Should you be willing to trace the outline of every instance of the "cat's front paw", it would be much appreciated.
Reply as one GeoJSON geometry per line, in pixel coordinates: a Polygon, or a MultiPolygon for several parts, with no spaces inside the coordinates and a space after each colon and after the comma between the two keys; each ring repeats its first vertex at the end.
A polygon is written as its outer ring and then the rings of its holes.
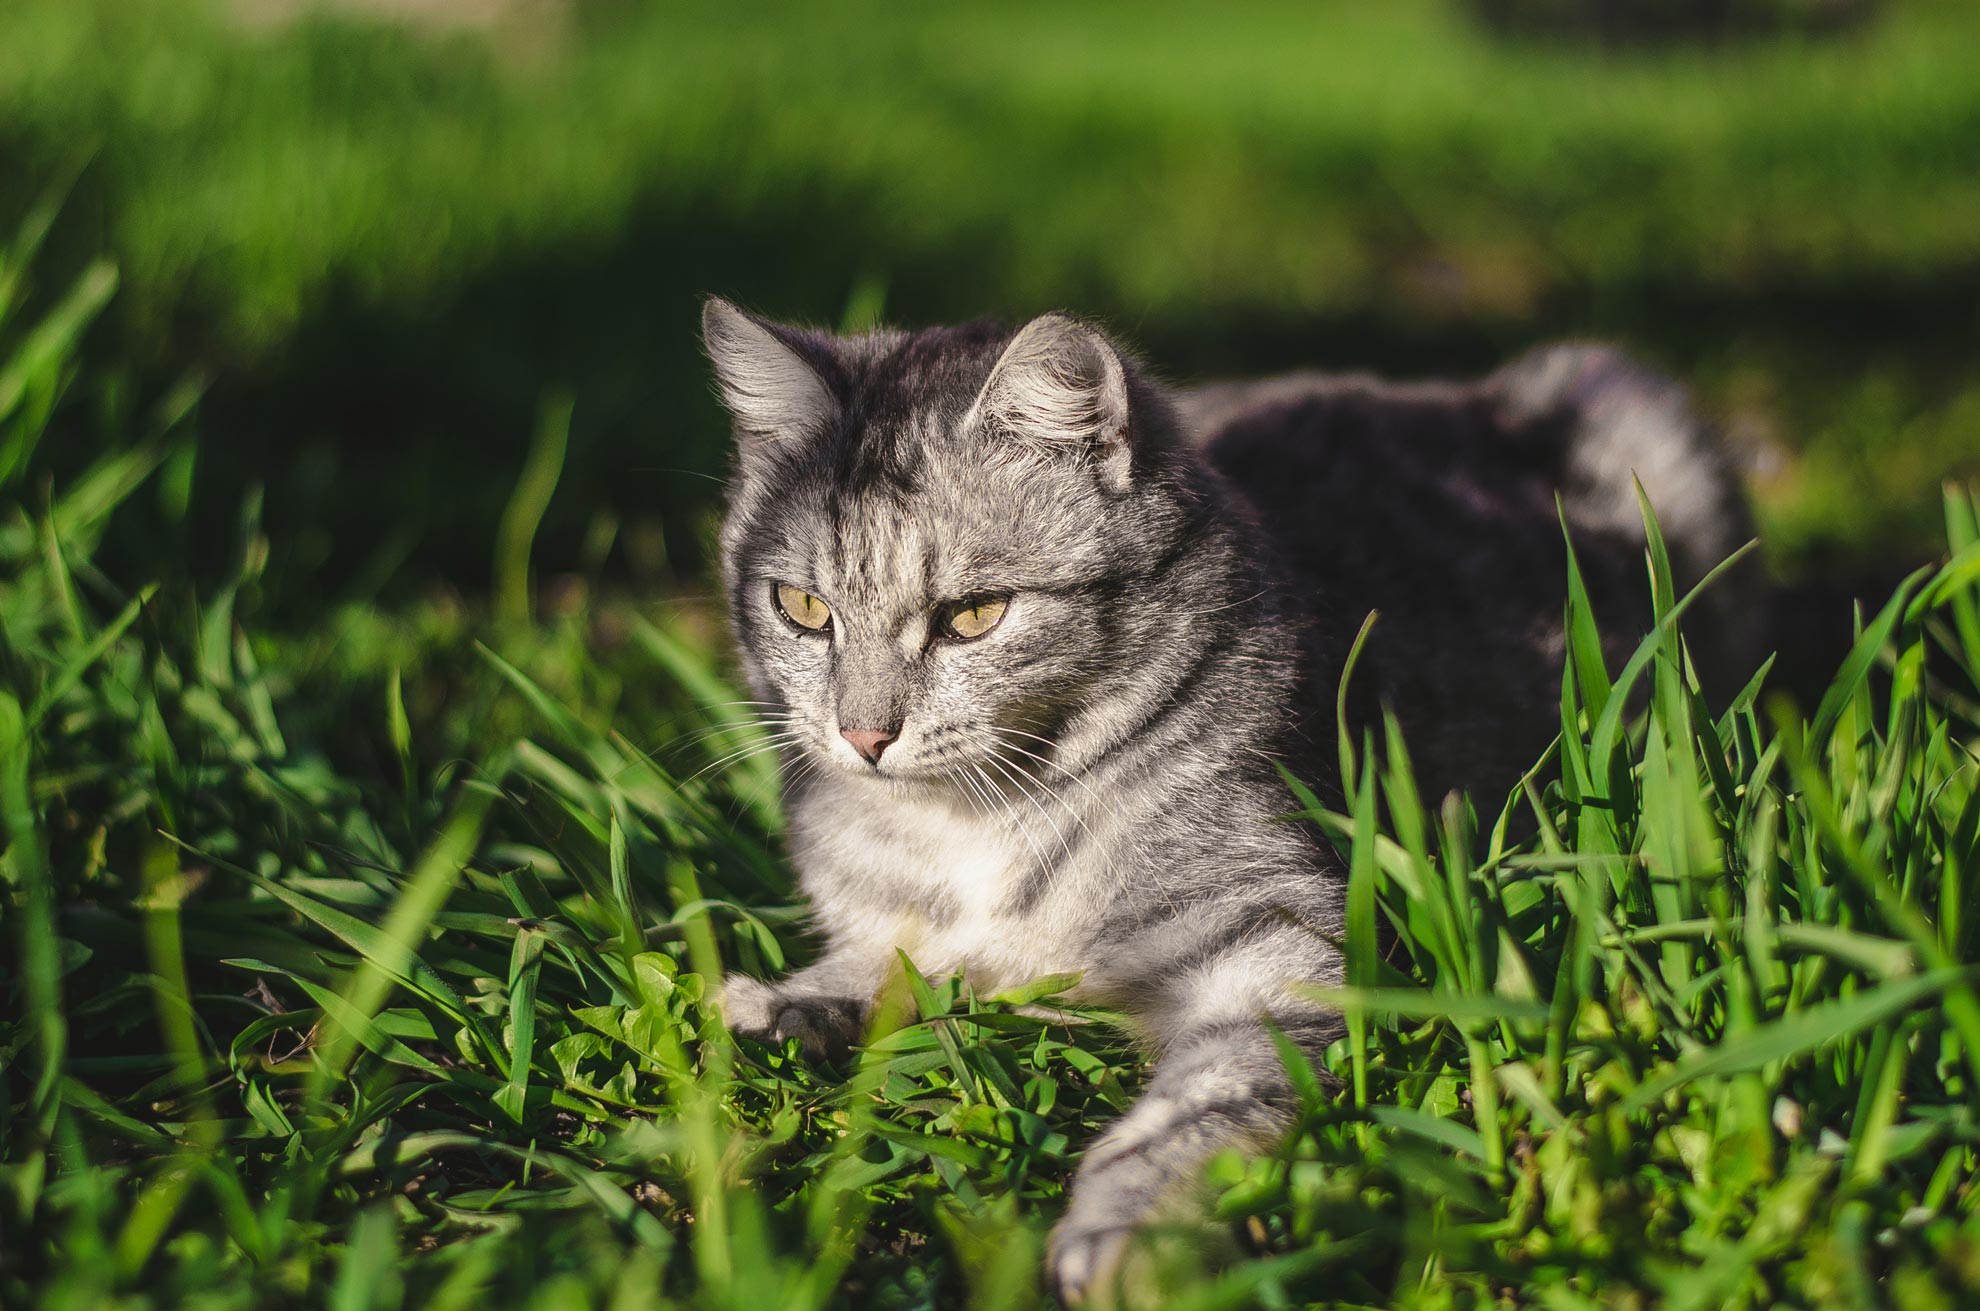
{"type": "Polygon", "coordinates": [[[861,1036],[864,1008],[854,999],[795,995],[755,979],[734,974],[724,981],[721,1005],[725,1023],[732,1033],[763,1039],[778,1044],[794,1038],[808,1057],[821,1060],[839,1057],[861,1036]]]}
{"type": "Polygon", "coordinates": [[[836,1059],[844,1055],[861,1038],[864,1025],[864,1007],[852,999],[805,996],[785,996],[777,1003],[767,1035],[777,1043],[796,1038],[805,1055],[815,1060],[836,1059]]]}

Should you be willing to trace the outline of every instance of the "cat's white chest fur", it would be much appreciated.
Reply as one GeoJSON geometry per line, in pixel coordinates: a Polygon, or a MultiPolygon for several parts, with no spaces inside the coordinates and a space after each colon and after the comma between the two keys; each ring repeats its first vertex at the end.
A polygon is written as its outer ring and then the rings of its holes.
{"type": "Polygon", "coordinates": [[[1062,927],[1013,910],[1015,890],[1055,850],[1020,827],[1008,813],[989,817],[966,805],[889,796],[815,797],[803,817],[805,882],[822,917],[837,930],[874,938],[877,945],[903,950],[925,974],[963,972],[978,989],[997,990],[1043,975],[1081,968],[1071,957],[1062,927]]]}
{"type": "Polygon", "coordinates": [[[933,896],[954,902],[959,921],[981,921],[991,917],[1008,894],[1010,882],[1022,874],[1021,845],[1008,830],[995,829],[972,817],[961,817],[950,811],[924,806],[900,806],[892,817],[901,878],[923,885],[933,896]]]}

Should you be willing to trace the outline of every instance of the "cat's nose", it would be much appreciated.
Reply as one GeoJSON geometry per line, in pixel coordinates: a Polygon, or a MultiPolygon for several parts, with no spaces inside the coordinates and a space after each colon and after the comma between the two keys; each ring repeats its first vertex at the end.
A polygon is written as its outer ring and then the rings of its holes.
{"type": "Polygon", "coordinates": [[[876,729],[863,729],[841,728],[841,733],[868,762],[877,765],[885,748],[897,739],[898,732],[876,729]]]}

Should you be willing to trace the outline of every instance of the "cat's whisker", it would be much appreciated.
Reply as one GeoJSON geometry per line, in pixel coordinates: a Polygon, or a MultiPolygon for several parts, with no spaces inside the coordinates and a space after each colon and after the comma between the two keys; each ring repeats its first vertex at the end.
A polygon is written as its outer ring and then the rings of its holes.
{"type": "MultiPolygon", "coordinates": [[[[1087,780],[1056,762],[1026,750],[1014,743],[1002,743],[1011,749],[1017,750],[1038,763],[1054,768],[1071,780],[1080,784],[1110,819],[1118,816],[1118,807],[1095,790],[1087,780]]],[[[1084,818],[1068,804],[1067,809],[1081,824],[1089,839],[1105,856],[1107,874],[1119,884],[1121,876],[1111,844],[1101,841],[1084,818]]],[[[1025,730],[1003,725],[991,725],[993,731],[1016,734],[1035,740],[1055,750],[1059,745],[1054,740],[1025,730]]],[[[1157,890],[1172,913],[1180,913],[1181,908],[1165,888],[1158,886],[1157,890]]]]}
{"type": "MultiPolygon", "coordinates": [[[[1055,761],[1017,744],[1007,742],[1000,744],[1043,766],[1054,770],[1082,788],[1099,807],[1111,815],[1117,808],[1099,793],[1085,778],[1055,761]]],[[[1023,733],[1027,737],[1033,738],[1055,749],[1058,744],[1035,734],[1023,733]]],[[[992,724],[991,731],[997,732],[1021,733],[1022,731],[992,724]]]]}
{"type": "MultiPolygon", "coordinates": [[[[984,758],[1008,778],[1019,793],[1045,821],[1061,845],[1066,861],[1073,858],[1075,849],[1070,839],[1060,828],[1043,805],[1024,785],[1021,773],[1011,764],[998,755],[993,747],[984,758]]],[[[1076,821],[1079,817],[1068,808],[1068,812],[1076,821]]]]}
{"type": "MultiPolygon", "coordinates": [[[[1055,762],[1016,743],[1006,742],[993,737],[984,739],[983,746],[993,754],[1007,750],[1016,752],[1030,762],[1055,770],[1069,780],[1081,786],[1100,808],[1111,810],[1110,803],[1076,774],[1055,762]]],[[[1033,776],[1032,781],[1077,817],[1077,810],[1060,795],[1053,781],[1033,776]]],[[[995,733],[1011,731],[992,724],[988,731],[995,733]]],[[[1028,770],[1019,771],[1028,774],[1028,770]]]]}
{"type": "Polygon", "coordinates": [[[769,726],[755,721],[736,721],[733,726],[708,726],[684,738],[658,745],[650,749],[635,751],[634,759],[610,776],[614,783],[636,764],[643,763],[664,768],[676,757],[691,746],[708,740],[728,728],[738,732],[761,730],[769,726]]]}
{"type": "MultiPolygon", "coordinates": [[[[1054,769],[1080,786],[1108,818],[1118,818],[1119,806],[1104,796],[1084,777],[1053,760],[1030,751],[1014,743],[1003,743],[1008,747],[1043,765],[1054,769]]],[[[1055,751],[1059,749],[1059,744],[1054,740],[1036,733],[1006,725],[991,725],[992,731],[1019,735],[1036,741],[1055,751]]],[[[1068,805],[1068,811],[1079,818],[1090,839],[1095,841],[1098,848],[1108,855],[1107,865],[1109,873],[1118,879],[1119,871],[1114,861],[1111,844],[1099,843],[1089,824],[1068,805]]]]}
{"type": "MultiPolygon", "coordinates": [[[[1039,846],[1032,834],[1030,826],[1022,812],[1007,807],[1005,813],[1012,821],[1020,837],[1024,841],[1034,860],[1042,867],[1049,863],[1045,850],[1039,846]]],[[[989,792],[994,795],[1002,791],[984,770],[980,760],[972,760],[968,766],[989,792]]]]}
{"type": "Polygon", "coordinates": [[[775,788],[788,796],[796,792],[821,767],[818,757],[807,753],[787,772],[777,771],[760,780],[745,794],[739,792],[728,813],[732,820],[739,814],[742,806],[754,803],[766,788],[775,788]]]}
{"type": "Polygon", "coordinates": [[[663,721],[663,726],[670,726],[688,718],[710,718],[714,712],[738,710],[744,711],[746,716],[719,722],[742,723],[753,717],[762,716],[767,717],[786,716],[793,712],[788,704],[783,701],[736,699],[697,703],[681,713],[669,717],[663,721]]]}
{"type": "Polygon", "coordinates": [[[994,792],[987,794],[977,790],[970,768],[969,756],[951,751],[944,753],[942,757],[929,763],[932,768],[938,770],[941,778],[969,791],[984,804],[978,813],[986,819],[993,818],[999,809],[998,799],[994,792]]]}
{"type": "Polygon", "coordinates": [[[1199,619],[1237,609],[1261,599],[1269,595],[1269,589],[1262,589],[1247,597],[1220,605],[1192,611],[1173,611],[1173,619],[1186,621],[1199,619]]]}
{"type": "Polygon", "coordinates": [[[684,789],[693,782],[714,771],[725,771],[748,760],[802,740],[807,735],[803,732],[794,730],[776,735],[712,762],[679,782],[677,788],[684,789]]]}
{"type": "Polygon", "coordinates": [[[987,823],[992,821],[993,813],[987,800],[980,795],[967,772],[955,771],[949,775],[963,788],[963,793],[973,812],[987,823]]]}
{"type": "MultiPolygon", "coordinates": [[[[1117,815],[1118,808],[1077,775],[1054,762],[1013,743],[999,743],[992,750],[1008,749],[1016,751],[1021,755],[1043,766],[1054,769],[1079,786],[1094,802],[1098,812],[1110,819],[1117,815]]],[[[1039,779],[1039,788],[1059,803],[1080,827],[1090,841],[1104,849],[1086,816],[1057,790],[1048,786],[1045,780],[1039,779]]]]}
{"type": "Polygon", "coordinates": [[[802,734],[787,734],[756,743],[728,754],[708,763],[694,773],[681,780],[681,785],[685,786],[708,774],[727,770],[757,757],[774,752],[802,740],[802,734]]]}
{"type": "Polygon", "coordinates": [[[993,724],[988,726],[994,731],[1017,734],[1046,745],[1057,750],[1059,744],[1056,740],[1037,733],[1010,725],[993,724]]]}
{"type": "MultiPolygon", "coordinates": [[[[1035,780],[1041,790],[1063,808],[1095,850],[1103,855],[1108,874],[1118,880],[1119,872],[1111,847],[1094,829],[1088,819],[1058,791],[1047,786],[1043,780],[1035,780]]],[[[1114,807],[1076,776],[1051,762],[1011,743],[998,743],[993,740],[989,745],[993,758],[998,750],[1009,747],[1042,764],[1051,765],[1082,785],[1110,819],[1117,813],[1114,807]]],[[[1071,859],[1074,854],[1068,843],[1067,858],[1071,859]]]]}
{"type": "Polygon", "coordinates": [[[706,726],[666,744],[647,754],[647,758],[652,759],[664,749],[666,758],[671,759],[708,740],[727,734],[744,734],[787,725],[793,722],[794,716],[780,719],[762,718],[740,719],[706,726]]]}
{"type": "MultiPolygon", "coordinates": [[[[754,740],[741,744],[746,747],[774,738],[780,738],[805,731],[803,726],[795,723],[768,725],[754,725],[748,736],[754,740]]],[[[699,740],[704,742],[718,735],[712,732],[703,734],[699,740]]]]}

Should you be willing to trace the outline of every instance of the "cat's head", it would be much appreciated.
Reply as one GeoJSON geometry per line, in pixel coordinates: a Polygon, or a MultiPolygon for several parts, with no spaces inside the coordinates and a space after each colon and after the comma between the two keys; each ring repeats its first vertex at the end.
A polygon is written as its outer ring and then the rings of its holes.
{"type": "Polygon", "coordinates": [[[735,426],[738,451],[721,549],[733,625],[750,675],[786,743],[829,767],[891,780],[996,780],[1004,770],[1030,774],[1105,735],[1092,713],[1174,622],[1161,582],[1196,514],[1166,440],[1167,405],[1097,329],[1062,315],[1046,315],[1015,331],[988,325],[838,337],[766,321],[716,299],[704,308],[704,342],[735,426]]]}

